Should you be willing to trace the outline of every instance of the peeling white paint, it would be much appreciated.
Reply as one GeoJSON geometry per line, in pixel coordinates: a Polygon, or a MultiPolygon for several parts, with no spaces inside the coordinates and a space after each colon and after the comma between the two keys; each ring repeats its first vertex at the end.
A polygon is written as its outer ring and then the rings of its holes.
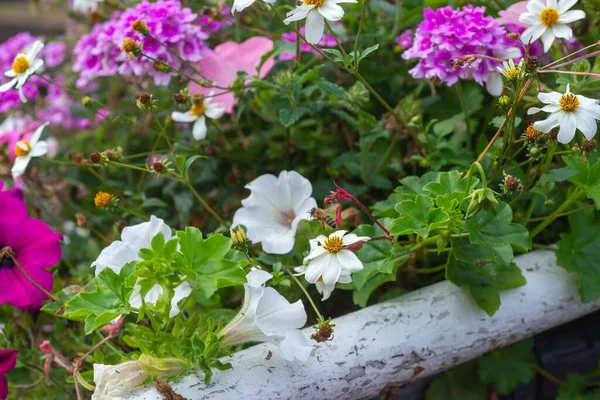
{"type": "MultiPolygon", "coordinates": [[[[390,387],[404,385],[467,361],[496,348],[501,347],[600,309],[600,300],[592,303],[582,304],[577,293],[575,276],[556,266],[555,254],[550,251],[535,251],[516,258],[515,262],[522,270],[528,282],[524,287],[502,293],[502,304],[499,311],[492,317],[479,310],[464,290],[446,281],[412,292],[397,299],[372,306],[336,319],[335,337],[333,341],[316,345],[315,356],[304,363],[290,363],[280,358],[276,347],[270,344],[261,344],[237,353],[228,360],[234,368],[223,372],[216,371],[208,388],[202,382],[202,377],[188,376],[173,385],[174,391],[191,400],[218,399],[354,399],[371,398],[390,387]]],[[[131,398],[139,400],[162,400],[154,388],[144,388],[131,398]]],[[[313,329],[304,329],[307,338],[313,329]]]]}

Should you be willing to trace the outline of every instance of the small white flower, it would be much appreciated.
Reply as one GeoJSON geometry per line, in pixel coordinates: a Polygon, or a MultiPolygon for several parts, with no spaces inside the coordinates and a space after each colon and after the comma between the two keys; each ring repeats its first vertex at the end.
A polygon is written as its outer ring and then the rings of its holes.
{"type": "MultiPolygon", "coordinates": [[[[502,72],[500,67],[497,67],[500,72],[491,72],[488,77],[486,81],[486,88],[488,92],[491,95],[496,97],[501,95],[503,91],[503,87],[502,72]]],[[[495,52],[494,56],[502,60],[508,60],[514,64],[513,59],[521,57],[522,53],[517,47],[511,47],[499,52],[495,52]]],[[[506,62],[502,63],[506,66],[506,62]]]]}
{"type": "MultiPolygon", "coordinates": [[[[237,11],[241,12],[243,10],[251,5],[256,1],[254,0],[234,0],[234,3],[232,7],[232,14],[233,14],[237,11]]],[[[275,0],[263,0],[266,4],[271,4],[275,3],[275,0]]]]}
{"type": "Polygon", "coordinates": [[[39,140],[42,134],[44,129],[49,123],[45,123],[37,128],[30,141],[24,140],[18,141],[15,148],[16,158],[11,171],[12,173],[13,179],[16,179],[24,174],[30,162],[32,157],[39,157],[48,153],[48,146],[47,142],[39,140]]]}
{"type": "Polygon", "coordinates": [[[560,143],[566,144],[570,142],[574,137],[576,130],[578,128],[589,141],[595,136],[597,129],[597,125],[596,120],[600,120],[600,107],[599,100],[592,99],[571,93],[569,85],[567,85],[565,95],[557,92],[545,93],[540,93],[538,96],[539,100],[546,105],[542,108],[532,107],[526,112],[530,115],[543,111],[551,114],[547,119],[535,122],[533,127],[542,132],[547,133],[555,127],[561,126],[557,138],[560,143]]]}
{"type": "Polygon", "coordinates": [[[304,274],[307,282],[315,284],[318,291],[323,294],[323,300],[328,299],[335,288],[336,283],[351,283],[351,273],[360,271],[364,268],[362,263],[353,251],[347,249],[348,246],[361,242],[369,241],[370,237],[360,237],[354,234],[347,234],[343,229],[330,234],[329,237],[321,235],[315,239],[310,241],[311,247],[310,253],[304,260],[304,266],[294,268],[300,275],[304,274]]]}
{"type": "Polygon", "coordinates": [[[519,20],[524,23],[530,25],[521,35],[522,42],[527,45],[541,38],[544,46],[544,52],[548,52],[556,37],[568,40],[572,38],[572,29],[566,24],[585,18],[585,13],[580,10],[573,10],[569,11],[577,2],[577,0],[547,0],[546,4],[539,0],[530,0],[527,5],[528,12],[520,15],[519,20]]]}
{"type": "Polygon", "coordinates": [[[97,11],[98,3],[105,1],[103,0],[73,0],[72,8],[74,11],[86,14],[97,11]]]}
{"type": "Polygon", "coordinates": [[[516,79],[521,75],[522,65],[522,61],[517,65],[515,65],[514,61],[515,60],[511,59],[503,62],[503,67],[497,67],[497,70],[510,81],[516,79]]]}
{"type": "Polygon", "coordinates": [[[41,41],[35,41],[27,53],[19,53],[14,59],[11,70],[9,70],[4,73],[7,77],[12,78],[10,81],[0,86],[0,92],[6,92],[14,87],[19,90],[19,94],[22,102],[26,104],[27,100],[23,93],[22,88],[29,76],[30,76],[43,66],[44,62],[40,59],[35,58],[44,45],[41,41]]]}
{"type": "Polygon", "coordinates": [[[229,346],[247,342],[271,342],[279,345],[282,358],[291,361],[295,359],[304,361],[308,359],[314,347],[306,345],[305,339],[299,329],[305,325],[307,316],[301,300],[291,304],[273,288],[265,287],[265,283],[272,278],[271,273],[256,269],[248,273],[245,288],[245,297],[241,310],[219,334],[224,337],[223,346],[229,346]]]}
{"type": "MultiPolygon", "coordinates": [[[[177,122],[183,122],[185,123],[194,122],[193,129],[193,137],[197,140],[201,140],[205,138],[207,133],[207,129],[206,118],[217,119],[224,115],[225,107],[219,103],[211,103],[212,98],[208,97],[195,102],[189,111],[184,113],[180,112],[172,112],[172,119],[177,122]]],[[[212,95],[212,91],[209,95],[212,95]]]]}
{"type": "Polygon", "coordinates": [[[329,21],[339,21],[344,15],[344,9],[337,4],[344,3],[357,3],[357,0],[303,0],[302,4],[298,6],[287,14],[287,18],[283,21],[286,24],[306,18],[306,24],[305,29],[307,42],[313,44],[318,44],[324,34],[325,22],[325,18],[329,21]]]}
{"type": "MultiPolygon", "coordinates": [[[[114,241],[108,246],[104,248],[96,260],[92,263],[96,276],[105,268],[109,268],[118,274],[124,266],[130,262],[142,260],[138,254],[141,249],[150,249],[152,240],[158,233],[163,233],[165,241],[169,241],[172,237],[172,230],[163,220],[152,215],[150,221],[124,228],[121,235],[121,240],[114,241]]],[[[173,288],[174,295],[171,301],[170,318],[179,314],[180,310],[177,303],[191,294],[191,287],[186,281],[173,288]]],[[[161,285],[155,284],[144,297],[144,303],[155,304],[164,289],[161,285]]],[[[135,308],[141,307],[142,303],[141,290],[141,286],[136,282],[134,289],[129,298],[130,305],[135,308]]]]}
{"type": "Polygon", "coordinates": [[[247,236],[251,242],[257,243],[261,242],[264,251],[271,254],[285,254],[292,250],[294,245],[297,226],[300,221],[310,218],[309,211],[317,205],[316,200],[311,197],[312,191],[312,185],[308,180],[295,171],[282,171],[277,178],[270,174],[261,175],[244,187],[252,191],[250,196],[242,201],[243,208],[236,211],[233,218],[233,226],[245,225],[247,229],[247,236]]]}
{"type": "Polygon", "coordinates": [[[93,364],[94,374],[94,380],[96,387],[92,396],[92,400],[124,400],[128,398],[136,388],[144,383],[151,375],[142,368],[141,364],[137,361],[130,361],[115,365],[93,364]]]}

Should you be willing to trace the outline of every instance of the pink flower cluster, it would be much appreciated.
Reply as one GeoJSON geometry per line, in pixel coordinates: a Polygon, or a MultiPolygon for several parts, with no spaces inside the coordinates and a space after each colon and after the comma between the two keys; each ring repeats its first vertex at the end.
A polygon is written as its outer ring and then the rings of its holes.
{"type": "Polygon", "coordinates": [[[80,73],[77,85],[80,89],[92,89],[95,81],[98,77],[111,76],[117,74],[140,77],[151,76],[157,85],[167,85],[175,74],[156,71],[153,61],[143,56],[132,60],[120,49],[125,38],[131,38],[141,44],[143,53],[153,58],[164,62],[177,69],[185,69],[180,60],[173,52],[186,62],[197,63],[206,52],[205,41],[211,31],[222,26],[209,19],[199,19],[199,16],[176,0],[160,0],[153,3],[144,0],[135,7],[114,14],[109,21],[96,25],[90,33],[81,37],[74,49],[75,60],[73,70],[80,73]],[[151,37],[147,37],[133,30],[131,23],[138,20],[145,22],[149,29],[151,37]],[[157,42],[154,38],[166,45],[168,49],[157,42]],[[202,25],[203,20],[208,26],[202,25]]]}
{"type": "MultiPolygon", "coordinates": [[[[29,217],[27,209],[22,200],[23,196],[22,192],[17,189],[2,191],[3,182],[0,182],[0,237],[0,250],[6,247],[11,249],[18,264],[36,282],[47,291],[52,290],[53,282],[52,273],[47,269],[58,263],[61,258],[60,236],[41,220],[29,217]]],[[[2,257],[0,261],[0,304],[7,302],[15,307],[30,310],[37,310],[43,301],[47,300],[47,296],[32,283],[19,269],[10,258],[2,257]]]]}
{"type": "MultiPolygon", "coordinates": [[[[494,82],[494,93],[498,92],[498,83],[500,91],[502,82],[497,71],[498,63],[490,60],[477,59],[470,67],[454,68],[453,65],[458,56],[477,54],[489,56],[505,60],[519,57],[520,51],[515,47],[515,43],[506,38],[506,29],[498,24],[492,17],[484,16],[485,7],[475,7],[468,5],[461,9],[455,10],[448,6],[434,10],[426,8],[424,12],[424,20],[418,26],[412,46],[401,55],[405,59],[419,59],[418,63],[410,72],[414,78],[438,78],[449,85],[453,85],[460,79],[472,79],[481,85],[493,78],[494,82]]],[[[492,91],[488,82],[488,90],[492,91]]]]}
{"type": "MultiPolygon", "coordinates": [[[[330,34],[324,34],[322,38],[316,46],[321,47],[327,48],[337,46],[334,37],[330,34]]],[[[294,32],[287,33],[283,33],[281,36],[281,40],[285,43],[296,43],[297,34],[294,32]]],[[[283,61],[291,60],[295,58],[296,54],[295,47],[294,51],[284,52],[278,58],[283,61]]],[[[309,52],[318,55],[318,52],[305,42],[301,40],[300,47],[301,52],[309,52]]],[[[299,31],[303,35],[305,35],[305,27],[301,27],[299,31]]]]}

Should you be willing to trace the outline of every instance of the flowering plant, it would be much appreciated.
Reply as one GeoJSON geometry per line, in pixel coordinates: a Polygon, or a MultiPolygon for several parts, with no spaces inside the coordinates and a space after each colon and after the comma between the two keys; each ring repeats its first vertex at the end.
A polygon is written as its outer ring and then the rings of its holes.
{"type": "MultiPolygon", "coordinates": [[[[569,0],[530,0],[511,5],[480,0],[460,8],[446,2],[397,2],[397,8],[366,0],[304,0],[293,6],[269,0],[220,2],[171,0],[71,0],[66,36],[51,38],[20,32],[0,45],[0,218],[0,397],[55,398],[58,388],[65,397],[101,399],[126,398],[148,383],[177,399],[170,385],[185,374],[199,374],[207,385],[232,366],[230,354],[259,341],[288,363],[309,363],[328,342],[335,341],[335,317],[444,279],[463,289],[484,320],[501,309],[501,293],[527,284],[514,256],[540,248],[555,252],[558,265],[571,272],[583,303],[600,299],[600,272],[594,249],[600,245],[600,166],[595,137],[600,116],[597,26],[600,16],[592,2],[569,0]]],[[[464,367],[474,384],[451,388],[456,398],[468,398],[474,386],[483,393],[507,394],[539,372],[528,340],[464,367]]],[[[559,383],[562,399],[582,397],[591,373],[559,383]]],[[[430,386],[427,398],[446,398],[447,375],[430,386]]]]}

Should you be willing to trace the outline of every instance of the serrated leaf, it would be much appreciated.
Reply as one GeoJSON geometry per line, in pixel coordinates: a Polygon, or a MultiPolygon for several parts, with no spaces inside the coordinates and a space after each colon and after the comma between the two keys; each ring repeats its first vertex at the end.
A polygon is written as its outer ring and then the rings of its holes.
{"type": "Polygon", "coordinates": [[[507,395],[511,393],[518,385],[530,382],[535,378],[536,370],[536,360],[534,354],[532,353],[533,339],[530,338],[495,351],[490,354],[483,357],[479,360],[479,373],[480,379],[484,382],[494,384],[497,390],[500,394],[507,395]]]}
{"type": "Polygon", "coordinates": [[[576,273],[579,281],[579,294],[583,302],[590,302],[600,298],[600,265],[597,252],[600,247],[600,224],[593,210],[584,210],[569,216],[570,233],[561,233],[561,238],[558,243],[557,260],[557,264],[570,272],[576,273]]]}
{"type": "Polygon", "coordinates": [[[555,400],[600,400],[600,390],[586,391],[587,382],[586,378],[575,373],[569,373],[567,383],[561,386],[557,396],[555,400]]]}
{"type": "Polygon", "coordinates": [[[225,287],[245,284],[246,280],[244,271],[237,262],[225,258],[231,248],[232,243],[230,239],[220,234],[214,235],[204,240],[201,232],[197,228],[189,227],[184,231],[178,231],[177,235],[180,240],[180,253],[175,254],[175,258],[180,258],[179,262],[183,269],[190,278],[190,284],[193,288],[198,289],[208,298],[212,296],[216,290],[225,287]]]}
{"type": "Polygon", "coordinates": [[[280,121],[286,128],[291,126],[295,124],[299,119],[309,111],[307,108],[301,107],[292,109],[288,108],[284,108],[279,110],[279,117],[280,121]]]}
{"type": "MultiPolygon", "coordinates": [[[[461,179],[459,172],[455,170],[448,172],[443,172],[439,173],[436,180],[429,183],[423,187],[423,191],[427,192],[429,196],[434,198],[441,195],[450,195],[450,199],[455,199],[459,202],[463,200],[465,191],[466,191],[467,179],[461,179]]],[[[472,178],[471,183],[471,189],[475,188],[480,181],[476,178],[472,178]]],[[[466,192],[472,191],[470,190],[466,192]]]]}
{"type": "Polygon", "coordinates": [[[564,156],[563,159],[569,169],[578,171],[580,172],[573,176],[567,179],[577,186],[582,188],[585,190],[587,198],[591,199],[595,202],[596,209],[600,209],[600,160],[594,152],[588,159],[588,162],[583,161],[579,156],[575,155],[564,156]]]}
{"type": "Polygon", "coordinates": [[[427,219],[432,205],[432,201],[424,195],[417,195],[414,201],[412,200],[405,200],[397,204],[395,208],[400,214],[400,217],[393,221],[390,231],[392,235],[414,234],[415,233],[424,238],[428,237],[428,228],[427,219]]]}

